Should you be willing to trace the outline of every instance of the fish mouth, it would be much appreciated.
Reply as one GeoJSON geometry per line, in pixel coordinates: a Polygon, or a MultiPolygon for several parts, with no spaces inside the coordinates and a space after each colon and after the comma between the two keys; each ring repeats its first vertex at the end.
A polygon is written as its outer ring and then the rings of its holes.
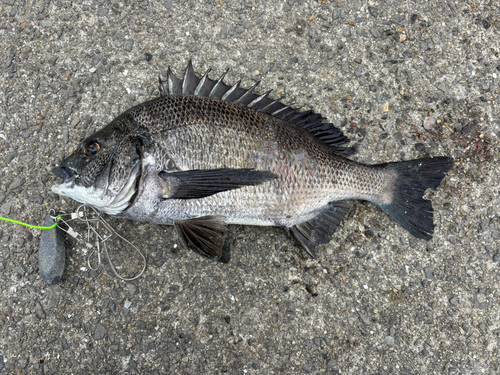
{"type": "Polygon", "coordinates": [[[75,174],[75,172],[68,168],[67,167],[57,166],[51,170],[52,173],[58,177],[61,178],[66,182],[71,179],[74,178],[75,174]]]}
{"type": "Polygon", "coordinates": [[[70,196],[64,191],[74,188],[75,184],[75,179],[78,175],[74,171],[67,167],[57,166],[51,170],[52,173],[63,180],[63,183],[56,185],[51,186],[51,191],[59,195],[66,196],[70,196]]]}

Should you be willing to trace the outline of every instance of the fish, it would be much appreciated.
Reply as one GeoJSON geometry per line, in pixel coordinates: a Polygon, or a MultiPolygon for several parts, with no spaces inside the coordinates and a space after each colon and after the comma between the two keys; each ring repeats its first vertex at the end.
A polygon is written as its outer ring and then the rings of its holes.
{"type": "Polygon", "coordinates": [[[228,224],[283,227],[313,259],[318,245],[329,243],[336,229],[350,210],[352,200],[366,200],[377,206],[415,237],[430,241],[434,230],[432,201],[423,198],[426,190],[437,188],[454,163],[451,157],[441,156],[406,161],[367,165],[354,161],[355,149],[343,132],[313,110],[302,111],[270,97],[271,91],[260,94],[254,93],[259,81],[249,88],[240,87],[240,81],[233,85],[224,84],[225,73],[216,80],[209,78],[210,70],[198,77],[190,60],[181,79],[168,68],[166,82],[159,77],[159,96],[128,109],[100,130],[83,140],[73,153],[51,171],[64,181],[52,187],[53,192],[91,206],[109,215],[144,222],[173,225],[180,239],[185,246],[204,257],[226,263],[231,255],[226,241],[228,224]]]}

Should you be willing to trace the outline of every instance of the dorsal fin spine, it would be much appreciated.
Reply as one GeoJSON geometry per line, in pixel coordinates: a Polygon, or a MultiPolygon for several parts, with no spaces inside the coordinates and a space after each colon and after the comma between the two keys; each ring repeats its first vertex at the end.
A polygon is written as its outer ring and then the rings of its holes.
{"type": "Polygon", "coordinates": [[[172,72],[170,68],[171,67],[168,67],[167,74],[167,80],[168,90],[170,94],[170,95],[181,94],[182,90],[182,80],[178,79],[172,72]]]}
{"type": "Polygon", "coordinates": [[[210,67],[205,73],[198,84],[198,85],[195,90],[194,95],[199,95],[205,84],[205,83],[209,81],[208,75],[211,71],[210,67]]]}
{"type": "Polygon", "coordinates": [[[273,100],[267,105],[263,108],[259,110],[262,112],[272,114],[267,110],[270,108],[275,104],[280,102],[279,101],[278,99],[275,99],[273,100]]]}
{"type": "Polygon", "coordinates": [[[241,80],[240,80],[235,84],[227,91],[226,92],[223,96],[221,100],[226,101],[227,101],[227,99],[239,86],[241,82],[241,80]]]}
{"type": "Polygon", "coordinates": [[[291,107],[287,105],[287,106],[284,107],[271,113],[271,115],[276,116],[283,111],[288,109],[291,107]]]}
{"type": "Polygon", "coordinates": [[[172,75],[173,75],[170,67],[168,67],[167,72],[167,89],[169,93],[169,94],[173,94],[173,88],[172,90],[173,85],[172,80],[172,75]]]}
{"type": "Polygon", "coordinates": [[[239,99],[235,101],[235,103],[244,105],[245,101],[248,100],[249,97],[256,96],[252,93],[255,89],[260,83],[260,81],[258,81],[253,85],[245,92],[243,94],[239,99]]]}
{"type": "Polygon", "coordinates": [[[219,88],[219,87],[224,86],[223,80],[229,71],[229,69],[227,69],[225,73],[223,73],[214,86],[211,91],[209,95],[209,97],[214,97],[216,92],[219,88]]]}
{"type": "Polygon", "coordinates": [[[259,96],[250,103],[249,102],[248,107],[254,107],[254,106],[262,101],[262,99],[266,98],[272,91],[273,90],[269,90],[269,91],[259,96]]]}
{"type": "Polygon", "coordinates": [[[188,65],[185,71],[184,77],[182,83],[182,94],[185,95],[193,95],[199,83],[199,79],[196,74],[193,67],[191,60],[189,60],[188,65]]]}
{"type": "Polygon", "coordinates": [[[160,94],[161,96],[165,96],[169,95],[168,86],[165,86],[165,85],[160,76],[158,76],[159,84],[159,88],[160,94]]]}

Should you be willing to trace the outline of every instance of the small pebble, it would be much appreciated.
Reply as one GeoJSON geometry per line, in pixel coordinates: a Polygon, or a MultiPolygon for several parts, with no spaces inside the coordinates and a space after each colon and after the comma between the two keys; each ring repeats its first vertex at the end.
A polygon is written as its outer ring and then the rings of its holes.
{"type": "MultiPolygon", "coordinates": [[[[47,230],[43,230],[40,239],[38,257],[39,271],[44,282],[48,285],[56,284],[60,282],[65,268],[65,251],[63,233],[58,227],[47,230]]],[[[51,226],[56,222],[48,215],[45,219],[44,226],[51,226]]]]}
{"type": "Polygon", "coordinates": [[[8,188],[9,191],[14,190],[23,185],[25,181],[18,177],[15,177],[11,183],[8,188]]]}
{"type": "Polygon", "coordinates": [[[426,117],[423,124],[424,128],[429,131],[434,130],[435,122],[436,124],[436,119],[433,117],[426,117]]]}
{"type": "Polygon", "coordinates": [[[451,298],[449,302],[453,305],[457,306],[461,303],[460,302],[458,298],[458,296],[455,296],[451,298]]]}
{"type": "Polygon", "coordinates": [[[134,43],[134,40],[130,39],[124,42],[122,47],[125,51],[130,52],[132,51],[134,43]]]}
{"type": "Polygon", "coordinates": [[[376,98],[377,102],[379,103],[383,103],[387,102],[389,98],[386,94],[382,93],[379,93],[376,98]]]}
{"type": "Polygon", "coordinates": [[[425,269],[424,267],[424,272],[427,279],[433,280],[435,279],[434,270],[432,267],[426,267],[425,269]]]}
{"type": "Polygon", "coordinates": [[[394,337],[390,336],[387,336],[385,342],[386,340],[386,344],[391,347],[394,346],[394,337]]]}
{"type": "Polygon", "coordinates": [[[94,332],[93,337],[96,340],[101,340],[105,337],[107,332],[106,328],[102,325],[101,324],[97,324],[94,332]]]}
{"type": "Polygon", "coordinates": [[[11,204],[9,203],[5,203],[1,206],[0,207],[0,213],[2,213],[4,215],[9,215],[10,213],[11,208],[11,204]]]}
{"type": "Polygon", "coordinates": [[[487,301],[480,302],[477,295],[478,295],[478,293],[474,293],[473,298],[474,296],[474,307],[479,309],[486,310],[490,307],[490,303],[487,301]]]}
{"type": "Polygon", "coordinates": [[[23,358],[21,358],[18,363],[20,368],[26,368],[27,364],[27,360],[23,358]]]}
{"type": "Polygon", "coordinates": [[[500,260],[500,253],[498,253],[494,255],[493,258],[493,262],[499,262],[500,260]]]}

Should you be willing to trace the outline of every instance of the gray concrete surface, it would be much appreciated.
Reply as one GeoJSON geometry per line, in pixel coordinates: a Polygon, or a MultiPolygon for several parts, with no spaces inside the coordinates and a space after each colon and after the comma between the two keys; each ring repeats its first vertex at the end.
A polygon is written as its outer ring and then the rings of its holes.
{"type": "MultiPolygon", "coordinates": [[[[88,269],[84,247],[67,238],[67,264],[61,285],[45,286],[36,267],[40,231],[0,222],[0,373],[11,374],[493,374],[500,373],[499,263],[500,258],[499,141],[500,11],[497,1],[329,1],[200,0],[196,1],[78,1],[0,0],[0,214],[39,225],[50,208],[73,211],[77,203],[56,197],[49,189],[57,180],[49,170],[72,151],[79,141],[129,107],[157,95],[157,76],[170,66],[180,74],[191,57],[198,73],[212,66],[214,78],[229,67],[228,82],[242,78],[245,86],[262,79],[261,93],[269,89],[289,103],[318,110],[350,136],[359,149],[356,159],[369,164],[435,155],[452,155],[456,165],[437,191],[427,193],[434,201],[436,232],[431,242],[415,239],[369,203],[358,202],[330,243],[318,251],[318,261],[311,261],[283,231],[275,228],[231,227],[232,260],[227,266],[207,261],[181,248],[173,229],[110,219],[114,227],[147,253],[147,270],[140,279],[128,283],[117,280],[106,263],[96,272],[88,269]]],[[[111,246],[116,264],[132,272],[141,265],[132,252],[117,241],[111,246]]]]}

